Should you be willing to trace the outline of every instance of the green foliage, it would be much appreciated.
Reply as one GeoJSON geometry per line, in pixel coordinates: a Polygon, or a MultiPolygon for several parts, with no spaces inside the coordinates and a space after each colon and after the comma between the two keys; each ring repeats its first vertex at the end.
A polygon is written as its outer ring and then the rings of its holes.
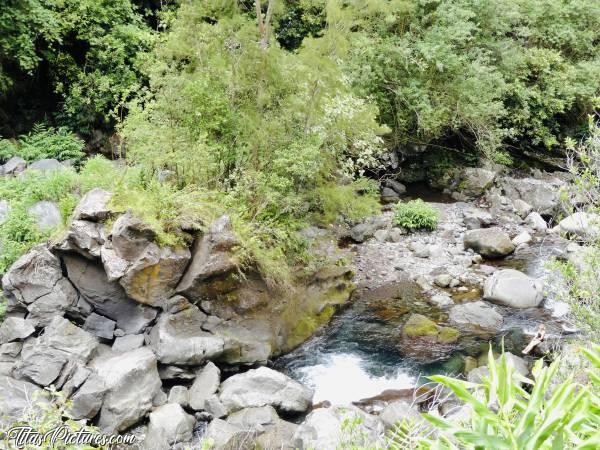
{"type": "Polygon", "coordinates": [[[600,9],[594,0],[576,0],[565,2],[546,0],[460,0],[443,2],[392,0],[370,2],[350,1],[345,11],[346,28],[352,31],[348,38],[351,49],[347,64],[352,78],[361,93],[372,96],[379,106],[382,120],[393,128],[393,145],[442,141],[450,135],[469,140],[488,156],[506,144],[551,148],[557,146],[565,130],[582,124],[582,112],[592,111],[600,82],[600,63],[595,32],[600,26],[600,9]]]}
{"type": "Polygon", "coordinates": [[[69,412],[71,402],[65,398],[63,393],[56,391],[52,386],[45,390],[35,392],[32,398],[28,399],[31,403],[30,407],[24,410],[22,417],[7,425],[3,423],[3,429],[7,430],[11,427],[30,426],[34,432],[38,433],[44,438],[40,445],[34,444],[29,444],[25,446],[16,446],[14,440],[9,440],[7,432],[0,436],[0,441],[7,450],[25,449],[30,450],[38,449],[53,450],[107,450],[109,446],[103,445],[99,439],[99,445],[67,443],[60,439],[60,433],[55,436],[59,439],[53,440],[55,429],[65,427],[65,432],[73,434],[81,431],[82,437],[87,438],[100,437],[96,427],[86,425],[74,419],[69,412]]]}
{"type": "Polygon", "coordinates": [[[318,196],[319,200],[318,211],[316,219],[323,224],[340,223],[352,223],[364,217],[376,214],[380,209],[378,190],[375,182],[361,178],[347,185],[328,184],[318,188],[318,196]]]}
{"type": "Polygon", "coordinates": [[[130,0],[97,1],[93,0],[9,0],[0,11],[0,97],[21,90],[26,82],[32,81],[40,69],[48,71],[49,88],[64,101],[57,113],[59,121],[80,132],[89,132],[92,126],[109,124],[121,115],[120,105],[131,97],[140,87],[141,76],[136,67],[139,52],[146,50],[153,45],[154,35],[130,0]]]}
{"type": "MultiPolygon", "coordinates": [[[[490,373],[481,385],[443,376],[434,376],[430,378],[447,387],[473,411],[471,423],[463,425],[429,414],[424,415],[441,433],[437,441],[422,440],[419,447],[426,449],[474,449],[483,448],[506,449],[528,449],[532,450],[565,448],[594,449],[600,445],[600,436],[597,432],[600,426],[600,400],[589,387],[575,382],[572,377],[559,384],[553,383],[561,360],[557,360],[548,367],[543,367],[543,360],[538,360],[533,369],[534,380],[525,379],[516,373],[513,367],[503,355],[497,365],[490,347],[488,362],[490,373]],[[530,393],[521,386],[522,382],[531,384],[530,393]]],[[[596,368],[590,375],[593,381],[597,383],[600,366],[599,346],[594,351],[588,352],[596,368]]]]}
{"type": "Polygon", "coordinates": [[[304,223],[307,217],[323,215],[325,221],[333,221],[338,217],[354,219],[375,209],[372,194],[353,195],[365,182],[352,183],[367,170],[377,166],[377,157],[383,149],[381,134],[387,131],[376,122],[377,107],[354,95],[338,65],[327,33],[321,38],[305,40],[305,45],[295,53],[289,53],[272,42],[265,48],[256,44],[260,37],[256,21],[233,5],[224,9],[210,3],[196,0],[182,4],[164,40],[148,58],[146,69],[151,88],[137,101],[129,105],[130,113],[120,129],[127,143],[129,160],[153,174],[169,169],[173,174],[177,187],[200,191],[221,192],[224,205],[252,230],[247,235],[260,236],[261,248],[249,244],[265,271],[275,273],[285,260],[292,264],[303,256],[294,234],[304,223]],[[336,182],[343,179],[348,183],[337,192],[336,182]]]}
{"type": "Polygon", "coordinates": [[[415,230],[422,229],[433,230],[437,227],[439,220],[439,214],[436,208],[424,202],[420,199],[416,199],[405,203],[399,203],[395,206],[393,220],[394,224],[401,226],[409,230],[415,230]]]}
{"type": "Polygon", "coordinates": [[[54,128],[38,124],[33,127],[31,132],[20,137],[17,143],[4,139],[0,140],[0,158],[5,161],[13,156],[19,156],[30,162],[45,158],[56,159],[61,161],[68,160],[72,160],[77,163],[81,160],[84,155],[84,142],[72,133],[66,127],[54,128]]]}

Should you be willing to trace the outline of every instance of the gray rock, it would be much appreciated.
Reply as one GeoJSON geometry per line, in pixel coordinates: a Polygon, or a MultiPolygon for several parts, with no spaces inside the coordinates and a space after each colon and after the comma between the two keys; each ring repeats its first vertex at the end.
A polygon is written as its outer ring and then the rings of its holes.
{"type": "Polygon", "coordinates": [[[20,376],[43,386],[47,386],[57,379],[67,361],[78,361],[85,364],[90,358],[98,343],[94,337],[62,317],[54,317],[51,322],[46,328],[44,334],[37,338],[29,339],[24,343],[21,353],[21,359],[15,370],[20,376]]]}
{"type": "Polygon", "coordinates": [[[466,249],[471,249],[485,257],[490,258],[496,258],[505,256],[514,252],[515,247],[506,233],[499,228],[494,227],[492,228],[470,230],[465,233],[464,238],[464,245],[466,249]]]}
{"type": "Polygon", "coordinates": [[[541,281],[532,278],[519,271],[511,269],[504,269],[496,272],[487,279],[484,286],[484,299],[515,308],[526,308],[537,307],[543,299],[543,285],[541,281]]]}
{"type": "Polygon", "coordinates": [[[86,419],[93,419],[98,413],[102,407],[103,399],[107,389],[105,382],[101,377],[94,373],[90,373],[81,386],[70,399],[71,405],[68,412],[77,420],[86,419]]]}
{"type": "Polygon", "coordinates": [[[195,421],[194,417],[186,413],[178,403],[168,403],[157,408],[150,413],[148,431],[146,439],[153,443],[154,448],[163,448],[166,450],[170,449],[173,444],[191,441],[193,428],[195,421]]]}
{"type": "Polygon", "coordinates": [[[454,303],[451,298],[451,297],[445,294],[437,294],[430,297],[429,302],[438,307],[439,308],[444,308],[453,305],[454,303]]]}
{"type": "Polygon", "coordinates": [[[171,248],[167,247],[161,248],[154,243],[150,243],[136,260],[130,263],[126,271],[119,281],[129,297],[141,303],[155,306],[159,305],[173,295],[176,287],[190,259],[190,251],[186,248],[171,248]]]}
{"type": "Polygon", "coordinates": [[[7,218],[10,211],[10,207],[9,203],[5,200],[0,200],[0,224],[4,223],[7,218]]]}
{"type": "Polygon", "coordinates": [[[418,242],[411,242],[408,247],[414,253],[416,257],[423,258],[428,258],[430,255],[430,248],[426,245],[421,242],[416,241],[418,242]]]}
{"type": "Polygon", "coordinates": [[[206,412],[210,413],[212,417],[217,418],[222,418],[226,416],[228,412],[226,407],[222,403],[217,395],[215,394],[205,401],[205,408],[206,412]]]}
{"type": "Polygon", "coordinates": [[[23,172],[27,166],[27,162],[21,157],[16,156],[9,159],[2,167],[4,175],[17,175],[23,172]]]}
{"type": "Polygon", "coordinates": [[[221,354],[224,348],[224,339],[202,330],[202,326],[206,320],[206,315],[195,306],[192,306],[175,314],[163,313],[150,333],[150,344],[159,361],[164,364],[198,365],[209,359],[213,359],[221,354]]]}
{"type": "Polygon", "coordinates": [[[405,420],[418,421],[423,420],[416,406],[406,401],[399,400],[390,403],[385,407],[379,415],[379,417],[383,424],[386,430],[392,429],[396,424],[405,420]]]}
{"type": "Polygon", "coordinates": [[[464,212],[464,222],[468,230],[475,229],[489,226],[494,223],[494,219],[490,213],[484,210],[476,208],[471,208],[464,212]]]}
{"type": "Polygon", "coordinates": [[[35,332],[35,329],[31,322],[21,318],[15,317],[7,317],[0,326],[0,344],[8,343],[17,340],[23,340],[35,332]]]}
{"type": "Polygon", "coordinates": [[[41,159],[30,164],[27,170],[32,171],[36,170],[37,171],[46,172],[61,171],[66,170],[66,167],[57,160],[55,159],[41,159]]]}
{"type": "Polygon", "coordinates": [[[98,337],[106,339],[112,339],[114,335],[115,321],[102,316],[95,313],[91,313],[86,319],[84,324],[83,329],[98,337]]]}
{"type": "Polygon", "coordinates": [[[488,366],[482,366],[474,369],[470,371],[467,375],[467,381],[474,383],[481,384],[485,378],[489,377],[490,372],[488,366]]]}
{"type": "Polygon", "coordinates": [[[559,223],[560,231],[584,238],[594,238],[600,235],[600,215],[592,213],[581,212],[577,212],[563,219],[559,223]]]}
{"type": "Polygon", "coordinates": [[[76,255],[65,255],[63,259],[70,279],[88,303],[92,305],[97,313],[116,321],[116,326],[129,334],[139,334],[156,318],[157,311],[150,307],[138,303],[128,298],[123,289],[118,283],[108,281],[106,274],[99,264],[76,255]]]}
{"type": "Polygon", "coordinates": [[[144,335],[140,334],[136,335],[130,334],[132,335],[126,335],[121,337],[117,337],[113,343],[112,350],[116,352],[126,352],[142,347],[144,344],[144,335]]]}
{"type": "Polygon", "coordinates": [[[461,178],[460,186],[462,193],[468,196],[481,196],[493,183],[497,174],[495,171],[482,168],[465,168],[460,178],[461,178]]]}
{"type": "Polygon", "coordinates": [[[226,420],[229,423],[237,426],[245,430],[251,430],[260,433],[264,432],[267,427],[274,425],[280,420],[274,408],[268,405],[261,407],[245,408],[230,415],[226,420]]]}
{"type": "Polygon", "coordinates": [[[195,301],[203,300],[207,296],[206,281],[225,276],[237,269],[238,261],[233,248],[240,244],[234,233],[229,215],[221,217],[209,226],[207,232],[194,246],[191,262],[177,288],[177,292],[195,301]]]}
{"type": "Polygon", "coordinates": [[[220,384],[220,371],[210,360],[199,372],[192,386],[190,387],[188,395],[190,408],[199,411],[206,409],[206,401],[210,398],[217,392],[220,384]]]}
{"type": "Polygon", "coordinates": [[[475,330],[488,331],[497,331],[502,327],[503,319],[501,315],[492,307],[482,301],[473,302],[454,305],[449,312],[449,321],[454,325],[467,328],[471,328],[475,330]]]}
{"type": "Polygon", "coordinates": [[[3,429],[7,429],[3,425],[9,425],[12,419],[19,419],[24,417],[27,412],[39,410],[35,403],[46,403],[46,400],[44,391],[31,383],[6,376],[0,376],[0,410],[2,413],[0,417],[0,422],[3,426],[3,429]]]}
{"type": "Polygon", "coordinates": [[[540,214],[534,211],[529,214],[524,220],[526,224],[536,231],[543,231],[547,229],[547,224],[540,214]]]}
{"type": "Polygon", "coordinates": [[[59,388],[66,397],[69,397],[78,390],[92,373],[92,371],[79,362],[74,362],[72,361],[67,364],[70,365],[70,370],[64,370],[60,378],[64,381],[59,388]]]}
{"type": "Polygon", "coordinates": [[[342,448],[348,437],[343,424],[348,421],[356,421],[357,425],[355,431],[356,435],[362,437],[364,442],[374,445],[380,438],[383,433],[383,425],[379,419],[369,415],[354,406],[342,407],[320,408],[311,412],[299,426],[295,432],[293,442],[294,448],[303,449],[335,450],[342,448]]]}
{"type": "Polygon", "coordinates": [[[502,186],[506,196],[513,200],[520,199],[530,204],[534,210],[541,214],[553,214],[558,210],[559,204],[559,188],[564,183],[557,179],[549,181],[541,180],[530,178],[516,179],[507,177],[504,181],[502,186]]]}
{"type": "Polygon", "coordinates": [[[74,220],[62,240],[55,246],[56,250],[75,252],[87,258],[98,258],[101,254],[101,246],[105,243],[106,237],[103,224],[79,220],[74,220]]]}
{"type": "Polygon", "coordinates": [[[393,180],[389,179],[385,181],[385,186],[391,189],[397,193],[397,194],[402,195],[407,192],[406,191],[406,186],[400,182],[395,180],[393,180]]]}
{"type": "Polygon", "coordinates": [[[110,236],[113,248],[117,257],[129,262],[136,261],[143,253],[150,243],[155,242],[156,234],[151,228],[130,212],[127,212],[117,218],[113,225],[110,236]]]}
{"type": "Polygon", "coordinates": [[[351,228],[350,232],[350,236],[352,240],[358,243],[361,243],[365,241],[369,238],[373,236],[376,230],[371,223],[360,223],[351,228]]]}
{"type": "Polygon", "coordinates": [[[82,220],[94,222],[100,222],[109,218],[111,214],[111,210],[108,206],[112,197],[112,194],[100,188],[94,188],[84,195],[75,209],[73,215],[73,220],[82,220]]]}
{"type": "Polygon", "coordinates": [[[62,316],[67,311],[75,307],[78,298],[77,293],[69,281],[63,277],[60,261],[43,245],[35,247],[16,261],[4,276],[2,280],[3,288],[10,302],[26,307],[29,312],[29,319],[42,326],[47,325],[54,316],[62,316]]]}
{"type": "Polygon", "coordinates": [[[204,441],[212,443],[210,450],[252,450],[256,448],[254,443],[255,433],[244,430],[221,419],[214,419],[209,424],[203,437],[204,441]]]}
{"type": "Polygon", "coordinates": [[[446,273],[445,273],[437,275],[434,279],[434,283],[438,286],[444,288],[449,286],[453,279],[452,276],[446,273]]]}
{"type": "Polygon", "coordinates": [[[94,359],[90,364],[106,387],[106,391],[100,412],[99,425],[100,429],[106,432],[123,431],[140,420],[152,408],[152,400],[161,388],[161,382],[157,370],[155,356],[149,348],[143,347],[127,352],[94,359]]]}
{"type": "Polygon", "coordinates": [[[374,234],[375,239],[379,242],[386,242],[388,237],[388,231],[386,230],[377,230],[374,234]]]}
{"type": "Polygon", "coordinates": [[[311,406],[312,391],[283,374],[265,367],[261,367],[243,373],[234,375],[223,382],[220,387],[219,398],[229,411],[233,412],[244,408],[271,405],[280,411],[291,412],[304,412],[311,406]]]}
{"type": "Polygon", "coordinates": [[[512,239],[513,244],[517,247],[523,244],[527,244],[532,241],[532,237],[531,236],[527,231],[523,231],[512,239]]]}
{"type": "Polygon", "coordinates": [[[177,385],[172,387],[169,392],[168,397],[168,403],[176,403],[180,405],[185,408],[189,405],[189,394],[188,389],[184,386],[177,385]]]}
{"type": "Polygon", "coordinates": [[[517,213],[521,218],[525,218],[528,214],[532,212],[533,208],[531,205],[524,201],[520,199],[516,199],[513,203],[513,207],[514,206],[517,213]]]}
{"type": "Polygon", "coordinates": [[[298,428],[298,425],[284,420],[278,420],[275,424],[266,428],[265,432],[256,437],[255,441],[257,446],[262,449],[283,450],[296,450],[293,444],[293,438],[298,428]]]}
{"type": "Polygon", "coordinates": [[[381,199],[383,203],[396,203],[400,198],[399,194],[394,190],[388,187],[384,187],[381,191],[381,199]]]}

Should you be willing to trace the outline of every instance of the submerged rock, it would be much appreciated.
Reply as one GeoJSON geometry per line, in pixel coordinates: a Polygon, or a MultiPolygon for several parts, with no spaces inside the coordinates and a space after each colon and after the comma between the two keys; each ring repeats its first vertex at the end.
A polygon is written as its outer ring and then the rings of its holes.
{"type": "Polygon", "coordinates": [[[419,359],[429,359],[443,356],[449,353],[453,348],[451,344],[455,343],[458,339],[460,333],[454,328],[438,326],[435,322],[420,314],[412,314],[403,327],[400,342],[400,348],[403,353],[419,359]]]}
{"type": "Polygon", "coordinates": [[[541,281],[532,278],[519,271],[512,269],[504,269],[496,272],[487,279],[484,286],[484,299],[515,308],[526,308],[537,307],[543,299],[543,285],[541,281]]]}
{"type": "Polygon", "coordinates": [[[476,331],[481,331],[494,332],[499,331],[503,323],[503,318],[493,307],[482,301],[476,301],[453,306],[449,312],[449,321],[457,326],[462,327],[476,331]]]}

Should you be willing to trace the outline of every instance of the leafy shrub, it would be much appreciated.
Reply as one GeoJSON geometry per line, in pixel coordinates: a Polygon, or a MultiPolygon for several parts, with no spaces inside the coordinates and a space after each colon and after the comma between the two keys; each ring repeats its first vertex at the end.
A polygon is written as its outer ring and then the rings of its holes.
{"type": "MultiPolygon", "coordinates": [[[[524,449],[531,450],[572,448],[593,450],[600,445],[598,430],[600,426],[600,400],[597,395],[600,384],[598,373],[600,366],[600,346],[596,346],[592,351],[583,350],[592,363],[592,369],[587,372],[590,382],[587,386],[573,381],[574,373],[562,383],[556,383],[557,372],[561,363],[559,358],[546,368],[542,359],[537,361],[532,371],[535,379],[530,380],[519,375],[503,354],[498,365],[490,348],[488,360],[489,374],[480,385],[444,376],[433,376],[429,378],[446,387],[471,410],[471,419],[461,424],[434,414],[424,414],[425,418],[436,428],[437,436],[435,440],[424,437],[413,438],[413,448],[425,450],[441,449],[524,449]],[[526,390],[521,382],[530,385],[526,390]]],[[[391,436],[390,449],[400,450],[406,431],[398,426],[391,436]]]]}
{"type": "Polygon", "coordinates": [[[77,163],[84,157],[84,142],[64,127],[54,128],[38,124],[33,127],[31,132],[25,135],[21,135],[17,143],[4,139],[0,140],[0,158],[5,161],[13,156],[19,156],[28,161],[34,161],[47,158],[61,160],[59,161],[72,160],[77,163]]]}
{"type": "Polygon", "coordinates": [[[394,210],[393,221],[395,225],[401,226],[409,230],[415,230],[422,229],[433,230],[437,227],[439,220],[439,213],[434,207],[424,202],[420,199],[416,199],[405,203],[398,203],[394,210]]]}

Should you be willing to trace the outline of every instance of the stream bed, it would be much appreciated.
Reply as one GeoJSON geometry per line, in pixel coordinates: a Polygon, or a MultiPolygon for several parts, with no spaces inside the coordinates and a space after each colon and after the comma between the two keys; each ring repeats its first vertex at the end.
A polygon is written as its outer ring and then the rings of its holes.
{"type": "MultiPolygon", "coordinates": [[[[484,336],[464,333],[452,351],[441,355],[426,355],[422,358],[407,357],[398,347],[402,325],[411,313],[422,314],[439,323],[447,321],[447,311],[432,306],[423,291],[410,275],[410,270],[395,274],[396,280],[375,287],[369,286],[368,277],[357,280],[358,288],[351,303],[337,313],[329,324],[294,351],[274,361],[275,369],[282,371],[314,389],[313,403],[328,401],[334,404],[346,404],[377,395],[388,389],[404,389],[427,382],[427,375],[439,374],[462,375],[466,355],[477,359],[481,365],[486,360],[490,341],[495,351],[499,351],[503,344],[506,351],[519,355],[540,323],[544,323],[549,335],[561,335],[566,328],[565,316],[568,311],[567,306],[548,295],[540,307],[520,310],[502,307],[497,307],[504,317],[504,325],[498,334],[484,336]]],[[[502,268],[515,268],[533,277],[539,277],[548,281],[547,263],[551,257],[566,251],[564,240],[543,237],[521,251],[501,260],[485,261],[486,265],[502,268]]],[[[448,292],[456,303],[481,299],[481,292],[477,290],[448,292]]],[[[360,252],[361,243],[350,248],[354,253],[360,252]]]]}

